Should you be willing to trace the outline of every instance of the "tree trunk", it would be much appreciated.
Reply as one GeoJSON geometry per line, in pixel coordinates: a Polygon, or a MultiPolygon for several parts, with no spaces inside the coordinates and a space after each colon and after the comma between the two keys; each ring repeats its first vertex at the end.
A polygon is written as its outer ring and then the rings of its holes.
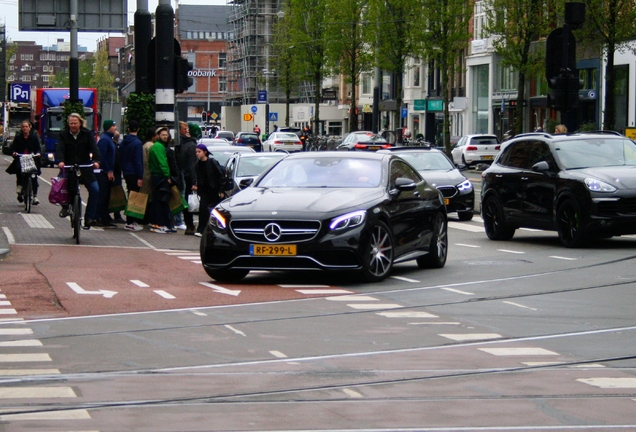
{"type": "Polygon", "coordinates": [[[513,130],[513,136],[523,132],[524,111],[523,102],[525,99],[525,83],[526,79],[525,74],[519,72],[518,90],[516,106],[516,113],[514,125],[513,130]]]}
{"type": "Polygon", "coordinates": [[[315,93],[314,107],[313,128],[313,135],[315,136],[319,135],[319,124],[320,120],[319,113],[321,98],[321,94],[322,76],[320,70],[317,70],[314,75],[315,93]]]}

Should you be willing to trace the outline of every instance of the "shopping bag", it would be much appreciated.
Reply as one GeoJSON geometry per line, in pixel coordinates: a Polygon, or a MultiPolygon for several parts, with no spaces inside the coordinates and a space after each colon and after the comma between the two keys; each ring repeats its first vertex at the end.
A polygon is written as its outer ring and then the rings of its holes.
{"type": "Polygon", "coordinates": [[[55,177],[51,179],[51,190],[49,194],[49,202],[53,204],[67,205],[70,204],[70,200],[68,190],[68,179],[64,177],[55,177]]]}
{"type": "Polygon", "coordinates": [[[124,190],[122,185],[113,185],[111,187],[109,205],[109,212],[119,212],[125,210],[127,201],[124,190]]]}
{"type": "Polygon", "coordinates": [[[129,195],[126,207],[124,214],[138,219],[143,219],[145,215],[148,199],[148,194],[132,191],[131,191],[129,195]]]}
{"type": "Polygon", "coordinates": [[[199,210],[200,204],[200,200],[199,196],[195,193],[191,193],[188,197],[188,211],[192,213],[197,213],[199,210]]]}
{"type": "Polygon", "coordinates": [[[20,162],[21,172],[24,173],[30,173],[37,172],[38,170],[34,160],[33,155],[30,154],[20,155],[20,162]]]}
{"type": "Polygon", "coordinates": [[[176,186],[172,186],[170,198],[169,202],[169,206],[172,216],[188,208],[188,204],[185,200],[176,186]]]}

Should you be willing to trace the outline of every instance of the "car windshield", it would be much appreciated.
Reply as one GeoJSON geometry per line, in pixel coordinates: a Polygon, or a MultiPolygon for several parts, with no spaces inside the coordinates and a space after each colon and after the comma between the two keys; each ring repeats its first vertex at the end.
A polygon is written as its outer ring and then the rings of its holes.
{"type": "Polygon", "coordinates": [[[217,160],[221,166],[224,166],[232,155],[239,152],[244,153],[255,153],[252,149],[248,147],[242,147],[236,146],[236,148],[226,149],[215,148],[208,146],[208,150],[210,151],[210,156],[217,160]]]}
{"type": "Polygon", "coordinates": [[[236,177],[251,177],[258,176],[274,163],[284,157],[287,154],[282,152],[265,155],[260,155],[257,157],[246,157],[240,159],[236,173],[236,177]]]}
{"type": "Polygon", "coordinates": [[[354,142],[365,143],[370,143],[385,144],[388,142],[382,136],[375,134],[370,135],[364,134],[366,135],[361,135],[357,136],[354,140],[354,142]]]}
{"type": "Polygon", "coordinates": [[[409,162],[417,171],[426,171],[441,170],[448,171],[456,168],[451,163],[446,156],[436,151],[429,152],[427,151],[421,151],[417,152],[410,152],[398,153],[400,157],[409,162]]]}
{"type": "Polygon", "coordinates": [[[273,135],[273,139],[290,139],[296,141],[298,140],[298,136],[296,134],[292,133],[277,133],[273,135]]]}
{"type": "Polygon", "coordinates": [[[636,166],[636,145],[633,141],[626,139],[587,138],[583,139],[578,137],[575,139],[560,141],[556,144],[556,152],[560,160],[566,169],[575,169],[592,167],[613,166],[636,166]]]}
{"type": "Polygon", "coordinates": [[[497,138],[493,136],[494,137],[474,137],[470,140],[470,144],[475,145],[483,145],[494,144],[498,144],[498,140],[497,138]]]}
{"type": "Polygon", "coordinates": [[[374,188],[379,186],[382,178],[382,166],[380,160],[334,157],[314,157],[316,158],[284,159],[261,178],[257,185],[261,187],[286,187],[309,188],[374,188]]]}

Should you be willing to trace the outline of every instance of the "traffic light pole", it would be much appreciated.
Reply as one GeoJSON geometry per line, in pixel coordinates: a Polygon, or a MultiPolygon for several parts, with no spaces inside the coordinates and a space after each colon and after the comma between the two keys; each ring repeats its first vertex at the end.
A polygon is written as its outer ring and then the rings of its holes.
{"type": "Polygon", "coordinates": [[[174,31],[173,27],[174,19],[174,12],[169,0],[160,0],[156,10],[156,44],[155,65],[154,63],[156,84],[155,95],[156,110],[155,119],[157,126],[166,126],[170,128],[174,127],[175,117],[174,109],[175,103],[175,91],[174,87],[175,81],[175,74],[174,31]]]}

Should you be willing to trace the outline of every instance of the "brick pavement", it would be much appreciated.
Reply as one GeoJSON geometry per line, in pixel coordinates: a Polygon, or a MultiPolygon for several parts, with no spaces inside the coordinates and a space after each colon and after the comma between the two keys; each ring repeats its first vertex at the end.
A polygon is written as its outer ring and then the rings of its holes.
{"type": "MultiPolygon", "coordinates": [[[[39,181],[40,185],[38,196],[41,204],[32,208],[31,215],[23,214],[24,206],[17,201],[15,191],[15,177],[4,172],[11,161],[11,156],[1,155],[0,160],[0,228],[0,260],[9,254],[13,244],[47,244],[74,245],[69,219],[60,219],[58,215],[60,207],[48,203],[48,196],[50,189],[50,179],[57,175],[58,170],[54,168],[44,168],[39,181]]],[[[184,236],[183,231],[173,234],[157,234],[149,232],[148,227],[139,232],[126,231],[123,225],[118,225],[118,229],[100,229],[82,230],[81,237],[81,245],[140,248],[185,250],[198,252],[200,239],[194,236],[184,236]]],[[[82,186],[82,196],[85,203],[87,198],[86,190],[82,186]]]]}

